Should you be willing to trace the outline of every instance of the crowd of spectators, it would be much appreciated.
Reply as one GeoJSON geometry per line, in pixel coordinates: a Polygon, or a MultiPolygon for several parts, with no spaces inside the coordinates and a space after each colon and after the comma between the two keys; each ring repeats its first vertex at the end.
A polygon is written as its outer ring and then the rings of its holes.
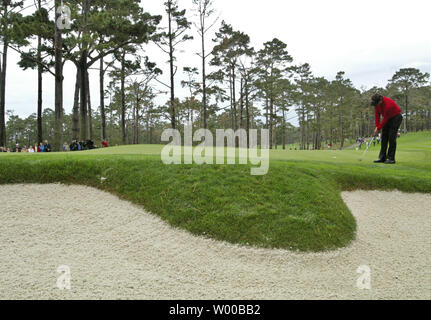
{"type": "Polygon", "coordinates": [[[373,143],[374,146],[376,146],[376,142],[378,144],[380,144],[381,140],[380,135],[375,137],[374,137],[370,139],[366,139],[366,138],[359,137],[356,142],[358,146],[359,149],[362,149],[362,145],[367,144],[368,146],[368,143],[373,143]]]}
{"type": "MultiPolygon", "coordinates": [[[[46,139],[44,143],[30,145],[29,147],[25,146],[21,147],[17,142],[14,149],[4,147],[0,147],[0,153],[6,152],[25,153],[32,153],[49,152],[53,152],[51,145],[46,139]]],[[[74,151],[91,150],[98,148],[97,147],[92,140],[88,140],[84,142],[80,142],[75,139],[70,145],[66,141],[63,145],[62,150],[64,152],[74,151]]],[[[102,148],[110,147],[108,141],[104,140],[101,143],[102,148]]]]}
{"type": "Polygon", "coordinates": [[[25,153],[29,153],[48,152],[52,152],[52,148],[48,141],[46,139],[44,143],[43,143],[31,145],[29,147],[25,146],[20,147],[19,143],[16,143],[15,148],[11,150],[10,148],[2,147],[0,147],[0,152],[6,152],[25,153]]]}

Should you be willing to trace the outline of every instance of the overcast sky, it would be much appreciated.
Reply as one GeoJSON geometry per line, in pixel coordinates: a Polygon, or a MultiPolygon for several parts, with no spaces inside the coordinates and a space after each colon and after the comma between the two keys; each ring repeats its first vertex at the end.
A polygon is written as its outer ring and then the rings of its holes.
{"type": "MultiPolygon", "coordinates": [[[[357,88],[379,86],[385,86],[387,82],[398,69],[406,67],[415,67],[427,72],[431,72],[431,54],[430,23],[431,0],[364,0],[358,1],[346,0],[214,0],[215,7],[220,18],[219,22],[209,34],[207,48],[213,48],[211,40],[222,19],[238,30],[248,34],[255,49],[259,50],[264,42],[278,38],[287,44],[289,52],[294,60],[293,64],[309,63],[315,75],[332,80],[338,71],[344,71],[357,88]]],[[[37,111],[37,73],[33,71],[22,71],[16,64],[18,55],[10,51],[7,77],[6,108],[21,116],[27,116],[37,111]]],[[[177,77],[178,97],[184,97],[187,93],[180,88],[180,81],[184,79],[181,71],[184,66],[200,67],[200,59],[194,54],[199,51],[199,40],[194,28],[191,33],[196,39],[179,48],[185,52],[178,54],[178,71],[177,77]]],[[[68,63],[65,68],[64,95],[64,107],[67,113],[72,111],[75,73],[74,66],[68,63]]],[[[146,48],[146,54],[164,70],[161,80],[168,81],[168,57],[155,46],[151,45],[146,48]]],[[[54,108],[54,83],[52,75],[46,74],[44,78],[44,107],[54,108]]],[[[164,0],[142,0],[144,9],[153,14],[164,14],[163,7],[164,0]]],[[[99,89],[97,71],[91,71],[92,106],[96,109],[99,105],[98,93],[99,89]]],[[[194,19],[192,9],[192,0],[179,0],[179,7],[188,9],[187,14],[190,19],[194,19]]],[[[165,96],[157,98],[157,103],[164,103],[169,97],[165,96]]],[[[34,0],[26,0],[30,5],[34,0]]],[[[162,21],[163,26],[167,21],[162,21]]]]}

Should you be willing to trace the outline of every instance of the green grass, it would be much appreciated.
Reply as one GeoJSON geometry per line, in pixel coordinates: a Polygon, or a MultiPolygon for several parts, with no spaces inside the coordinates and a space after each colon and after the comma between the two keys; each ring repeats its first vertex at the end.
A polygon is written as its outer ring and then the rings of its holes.
{"type": "Polygon", "coordinates": [[[340,151],[303,151],[277,150],[271,151],[270,171],[264,176],[250,176],[250,166],[234,165],[177,165],[165,166],[160,159],[160,152],[163,146],[153,145],[126,146],[78,153],[26,154],[0,154],[0,184],[25,183],[57,183],[89,185],[110,192],[139,205],[173,225],[195,234],[239,244],[271,248],[281,248],[304,251],[318,251],[334,249],[348,245],[355,237],[356,223],[351,213],[342,200],[340,191],[357,189],[374,190],[391,190],[396,189],[406,192],[418,192],[431,193],[431,133],[417,133],[402,137],[399,141],[398,164],[394,166],[376,165],[371,162],[378,156],[378,146],[372,147],[363,162],[357,161],[363,152],[354,150],[340,151]]]}

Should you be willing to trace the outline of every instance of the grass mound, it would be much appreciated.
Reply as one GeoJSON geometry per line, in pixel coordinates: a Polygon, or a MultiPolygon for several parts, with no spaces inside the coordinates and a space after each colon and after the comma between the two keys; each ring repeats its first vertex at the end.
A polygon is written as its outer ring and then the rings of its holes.
{"type": "Polygon", "coordinates": [[[431,192],[431,133],[410,134],[400,139],[399,165],[395,166],[377,165],[370,163],[377,152],[377,145],[362,163],[357,160],[361,153],[355,150],[345,151],[272,151],[270,169],[266,176],[250,176],[250,166],[186,165],[165,166],[160,159],[161,146],[128,146],[81,153],[0,155],[0,184],[13,183],[49,183],[82,184],[108,191],[139,205],[173,225],[195,234],[240,244],[271,248],[282,248],[306,251],[321,251],[345,246],[355,238],[356,222],[341,198],[341,190],[368,189],[390,190],[395,189],[407,192],[431,192]]]}

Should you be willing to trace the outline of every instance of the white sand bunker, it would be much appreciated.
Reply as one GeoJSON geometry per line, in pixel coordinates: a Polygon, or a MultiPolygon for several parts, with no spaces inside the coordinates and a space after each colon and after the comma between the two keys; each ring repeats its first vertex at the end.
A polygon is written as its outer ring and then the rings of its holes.
{"type": "Polygon", "coordinates": [[[248,299],[414,299],[431,299],[430,257],[431,253],[430,224],[431,195],[378,192],[364,192],[344,193],[343,197],[358,220],[358,238],[350,247],[329,253],[302,254],[285,251],[246,248],[201,238],[173,228],[140,208],[107,193],[81,186],[43,185],[0,186],[0,299],[248,299]],[[61,265],[69,266],[71,273],[71,291],[57,289],[57,268],[61,265]],[[371,290],[360,290],[357,286],[358,266],[367,265],[371,270],[371,290]]]}

